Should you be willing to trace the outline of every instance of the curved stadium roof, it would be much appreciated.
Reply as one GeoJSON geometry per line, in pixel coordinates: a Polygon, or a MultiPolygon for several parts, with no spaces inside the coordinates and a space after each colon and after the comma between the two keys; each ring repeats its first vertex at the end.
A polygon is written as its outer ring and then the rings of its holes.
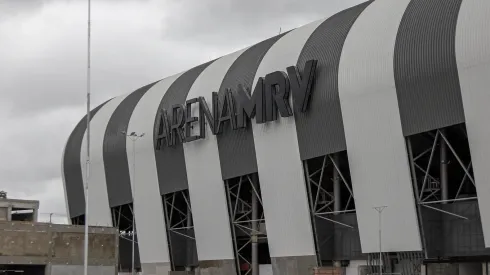
{"type": "MultiPolygon", "coordinates": [[[[111,99],[91,112],[91,211],[90,224],[112,224],[110,207],[132,203],[131,179],[133,175],[138,188],[135,194],[136,209],[145,213],[138,216],[138,223],[152,223],[155,231],[164,224],[160,195],[186,189],[190,191],[196,230],[206,228],[206,213],[214,212],[212,235],[218,237],[230,233],[227,218],[226,199],[223,195],[223,180],[258,172],[266,216],[275,217],[267,226],[272,255],[283,255],[285,250],[297,253],[315,253],[309,236],[312,230],[302,225],[310,223],[304,180],[302,161],[324,155],[347,150],[354,192],[360,231],[363,252],[377,251],[376,239],[369,241],[378,228],[367,221],[373,218],[372,205],[380,200],[393,205],[384,218],[394,226],[387,231],[386,246],[396,251],[420,250],[420,241],[404,137],[466,122],[476,181],[488,182],[490,146],[486,145],[490,138],[488,123],[490,112],[490,5],[488,0],[378,0],[363,3],[334,15],[271,38],[252,46],[143,87],[129,94],[111,99]],[[155,151],[154,137],[157,133],[158,111],[197,97],[204,97],[210,105],[213,92],[217,91],[221,99],[228,88],[235,94],[239,84],[252,89],[260,78],[274,71],[286,71],[287,67],[294,65],[301,71],[309,59],[318,61],[309,107],[306,113],[294,111],[294,116],[263,124],[252,123],[245,129],[233,130],[227,125],[219,136],[208,133],[204,139],[155,151]],[[136,175],[131,174],[133,146],[120,131],[143,133],[147,135],[136,142],[136,175]],[[404,240],[390,239],[390,232],[404,233],[404,240]],[[289,217],[282,217],[284,212],[296,220],[293,226],[289,217]]],[[[63,173],[70,218],[84,215],[83,179],[85,160],[85,120],[82,119],[69,137],[63,157],[63,173]]],[[[490,187],[477,185],[484,231],[490,246],[490,187]]],[[[213,249],[227,255],[232,246],[225,242],[214,242],[213,249]]],[[[142,238],[139,246],[152,246],[155,240],[142,238]]],[[[198,250],[212,244],[198,243],[198,250]]]]}

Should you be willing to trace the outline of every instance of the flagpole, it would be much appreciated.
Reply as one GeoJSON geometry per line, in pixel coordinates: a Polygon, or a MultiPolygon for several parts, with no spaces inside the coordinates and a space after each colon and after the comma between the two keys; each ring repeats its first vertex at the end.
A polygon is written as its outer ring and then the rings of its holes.
{"type": "Polygon", "coordinates": [[[88,0],[88,7],[87,36],[87,81],[86,85],[87,107],[87,131],[86,129],[87,137],[87,156],[86,163],[85,196],[85,217],[84,240],[84,275],[88,275],[88,235],[89,227],[88,222],[89,206],[89,190],[90,158],[90,105],[91,83],[91,23],[91,0],[88,0]]]}

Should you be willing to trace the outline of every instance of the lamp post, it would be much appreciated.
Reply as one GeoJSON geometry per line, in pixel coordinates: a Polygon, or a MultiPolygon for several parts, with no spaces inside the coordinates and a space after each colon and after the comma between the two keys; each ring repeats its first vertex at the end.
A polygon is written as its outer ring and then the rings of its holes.
{"type": "Polygon", "coordinates": [[[87,99],[86,104],[87,113],[86,117],[87,131],[86,129],[87,139],[87,151],[85,183],[85,214],[84,237],[84,275],[88,275],[88,232],[89,228],[88,224],[89,200],[89,183],[90,161],[90,106],[91,84],[91,0],[88,0],[88,10],[87,17],[88,15],[87,26],[87,72],[86,95],[87,99]]]}
{"type": "Polygon", "coordinates": [[[133,160],[132,171],[133,171],[132,175],[132,179],[133,201],[133,206],[132,210],[133,214],[132,221],[132,231],[133,229],[132,236],[132,263],[131,265],[132,275],[135,275],[135,250],[134,246],[135,242],[135,234],[136,230],[135,225],[135,202],[136,186],[135,182],[136,164],[136,151],[135,144],[137,140],[145,135],[144,133],[139,134],[135,132],[132,132],[128,134],[126,131],[122,131],[123,136],[124,135],[132,141],[133,160]]]}
{"type": "Polygon", "coordinates": [[[382,232],[381,225],[382,227],[381,218],[382,211],[388,206],[379,206],[377,207],[372,207],[378,212],[379,222],[379,275],[382,275],[382,232]]]}

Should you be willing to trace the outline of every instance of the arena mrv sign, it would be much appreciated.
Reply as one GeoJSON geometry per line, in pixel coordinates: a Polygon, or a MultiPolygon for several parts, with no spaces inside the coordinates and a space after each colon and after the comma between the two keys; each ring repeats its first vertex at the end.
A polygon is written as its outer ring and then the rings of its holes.
{"type": "Polygon", "coordinates": [[[259,78],[250,96],[250,90],[239,84],[235,93],[229,89],[221,96],[216,92],[212,92],[212,111],[204,97],[193,98],[182,104],[173,105],[170,110],[160,109],[156,123],[157,131],[155,144],[157,150],[163,150],[165,146],[173,146],[177,144],[205,138],[206,123],[214,135],[222,133],[224,125],[228,123],[233,130],[245,128],[251,119],[255,118],[258,124],[277,120],[278,114],[282,117],[288,117],[294,115],[289,100],[291,92],[296,112],[306,112],[311,95],[313,82],[317,65],[317,60],[311,60],[306,62],[302,76],[296,66],[291,66],[286,69],[287,73],[280,71],[273,72],[259,78]],[[191,108],[195,105],[199,106],[199,116],[193,116],[191,108]],[[198,132],[192,129],[198,124],[198,132]]]}

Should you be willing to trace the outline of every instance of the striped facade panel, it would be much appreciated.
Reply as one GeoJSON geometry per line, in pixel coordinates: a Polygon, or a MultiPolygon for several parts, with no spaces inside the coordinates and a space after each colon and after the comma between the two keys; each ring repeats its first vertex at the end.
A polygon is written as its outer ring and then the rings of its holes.
{"type": "MultiPolygon", "coordinates": [[[[70,210],[69,203],[67,189],[65,176],[64,167],[65,158],[66,146],[68,143],[68,141],[66,145],[65,143],[65,147],[63,148],[61,166],[61,177],[63,185],[64,196],[65,200],[65,208],[67,220],[68,224],[72,224],[71,216],[70,213],[69,208],[70,210]]],[[[84,188],[83,191],[84,192],[85,192],[84,188]]],[[[81,175],[81,170],[80,173],[81,175]]]]}
{"type": "MultiPolygon", "coordinates": [[[[106,181],[105,168],[103,158],[103,146],[106,129],[112,115],[121,102],[125,99],[127,95],[115,97],[103,106],[97,113],[91,121],[90,156],[90,161],[89,182],[88,186],[89,190],[88,224],[96,226],[112,226],[112,220],[111,211],[109,203],[108,192],[106,181]]],[[[81,158],[82,175],[85,179],[86,155],[86,147],[87,137],[85,133],[82,143],[81,158]]]]}
{"type": "Polygon", "coordinates": [[[412,0],[408,6],[400,24],[396,41],[394,61],[395,82],[403,130],[405,136],[411,135],[464,122],[464,115],[457,69],[454,43],[458,13],[462,0],[412,0]]]}
{"type": "MultiPolygon", "coordinates": [[[[234,259],[233,245],[224,183],[222,177],[217,140],[210,127],[206,126],[206,137],[192,142],[184,143],[184,150],[189,190],[189,194],[192,207],[192,212],[198,257],[199,261],[234,259]]],[[[218,59],[207,67],[198,77],[189,91],[188,99],[204,97],[208,103],[212,103],[212,92],[218,90],[227,72],[234,62],[246,50],[242,50],[218,59]]],[[[199,104],[191,104],[191,116],[199,118],[200,109],[199,104]]],[[[196,133],[200,122],[194,122],[196,133]]]]}
{"type": "MultiPolygon", "coordinates": [[[[69,219],[85,214],[85,197],[80,195],[85,193],[84,186],[84,179],[82,175],[81,156],[82,142],[87,126],[87,120],[86,115],[76,126],[70,135],[66,144],[63,155],[62,168],[62,175],[65,194],[65,198],[67,207],[67,216],[69,219]]],[[[90,113],[90,118],[92,119],[101,107],[108,102],[106,102],[93,109],[90,113]]]]}
{"type": "MultiPolygon", "coordinates": [[[[293,116],[285,118],[280,117],[277,121],[260,124],[252,123],[262,198],[268,236],[269,249],[271,258],[280,257],[315,255],[315,248],[310,216],[307,192],[303,167],[299,152],[295,121],[293,116]]],[[[262,60],[254,78],[254,88],[259,78],[275,71],[286,71],[286,68],[297,63],[301,51],[308,38],[324,20],[320,20],[291,31],[276,42],[269,50],[262,60]]]]}
{"type": "MultiPolygon", "coordinates": [[[[188,187],[184,153],[182,144],[178,144],[171,147],[164,147],[163,150],[155,150],[155,156],[157,169],[160,189],[160,194],[166,194],[187,189],[188,187]]],[[[193,68],[184,73],[170,86],[160,102],[159,109],[171,110],[172,106],[176,104],[184,104],[190,89],[195,80],[199,75],[212,61],[193,68]]],[[[156,137],[157,133],[157,116],[154,119],[154,125],[153,137],[156,137]]]]}
{"type": "Polygon", "coordinates": [[[304,113],[295,111],[294,116],[295,116],[301,159],[305,160],[345,150],[346,149],[343,123],[338,94],[338,69],[343,46],[347,35],[352,25],[360,14],[371,2],[367,2],[343,11],[331,17],[321,24],[311,36],[305,45],[299,58],[297,66],[302,70],[308,60],[318,60],[314,84],[310,101],[308,111],[304,113]]]}
{"type": "MultiPolygon", "coordinates": [[[[221,134],[217,136],[221,167],[222,176],[224,180],[236,177],[257,172],[257,164],[251,124],[247,124],[247,128],[232,130],[230,126],[226,123],[221,134]]],[[[233,93],[236,93],[237,87],[240,84],[252,90],[252,83],[258,67],[263,57],[269,49],[283,34],[282,34],[261,42],[247,49],[234,63],[228,71],[222,82],[219,92],[219,99],[223,100],[226,89],[231,89],[233,93]]]]}
{"type": "Polygon", "coordinates": [[[153,83],[138,89],[127,96],[116,109],[112,115],[107,126],[104,139],[103,150],[103,155],[106,178],[109,200],[109,205],[113,207],[127,204],[132,202],[131,186],[128,162],[126,155],[126,143],[127,139],[126,134],[129,121],[134,108],[141,98],[154,84],[153,83]]]}
{"type": "Polygon", "coordinates": [[[379,252],[378,223],[378,213],[373,207],[387,206],[382,213],[383,251],[387,252],[398,251],[418,251],[422,249],[416,210],[405,143],[398,108],[393,71],[393,60],[396,36],[400,21],[410,0],[377,0],[367,7],[351,28],[344,45],[339,68],[339,93],[345,132],[347,150],[352,182],[362,249],[363,253],[379,252]]]}
{"type": "Polygon", "coordinates": [[[490,4],[489,0],[465,0],[462,4],[458,19],[456,35],[456,54],[462,98],[473,168],[484,237],[486,247],[490,247],[490,176],[488,172],[490,165],[490,123],[490,110],[489,106],[490,100],[490,34],[489,30],[490,4]]]}
{"type": "Polygon", "coordinates": [[[151,263],[169,263],[170,261],[166,231],[166,226],[162,200],[160,193],[154,149],[154,142],[152,136],[154,125],[154,121],[157,114],[159,104],[165,93],[172,84],[181,74],[163,79],[157,83],[146,92],[135,107],[130,119],[127,130],[128,133],[135,132],[140,134],[145,133],[143,137],[139,138],[135,143],[127,142],[126,147],[128,165],[135,169],[129,169],[134,200],[133,202],[137,227],[140,258],[142,264],[151,263]]]}

